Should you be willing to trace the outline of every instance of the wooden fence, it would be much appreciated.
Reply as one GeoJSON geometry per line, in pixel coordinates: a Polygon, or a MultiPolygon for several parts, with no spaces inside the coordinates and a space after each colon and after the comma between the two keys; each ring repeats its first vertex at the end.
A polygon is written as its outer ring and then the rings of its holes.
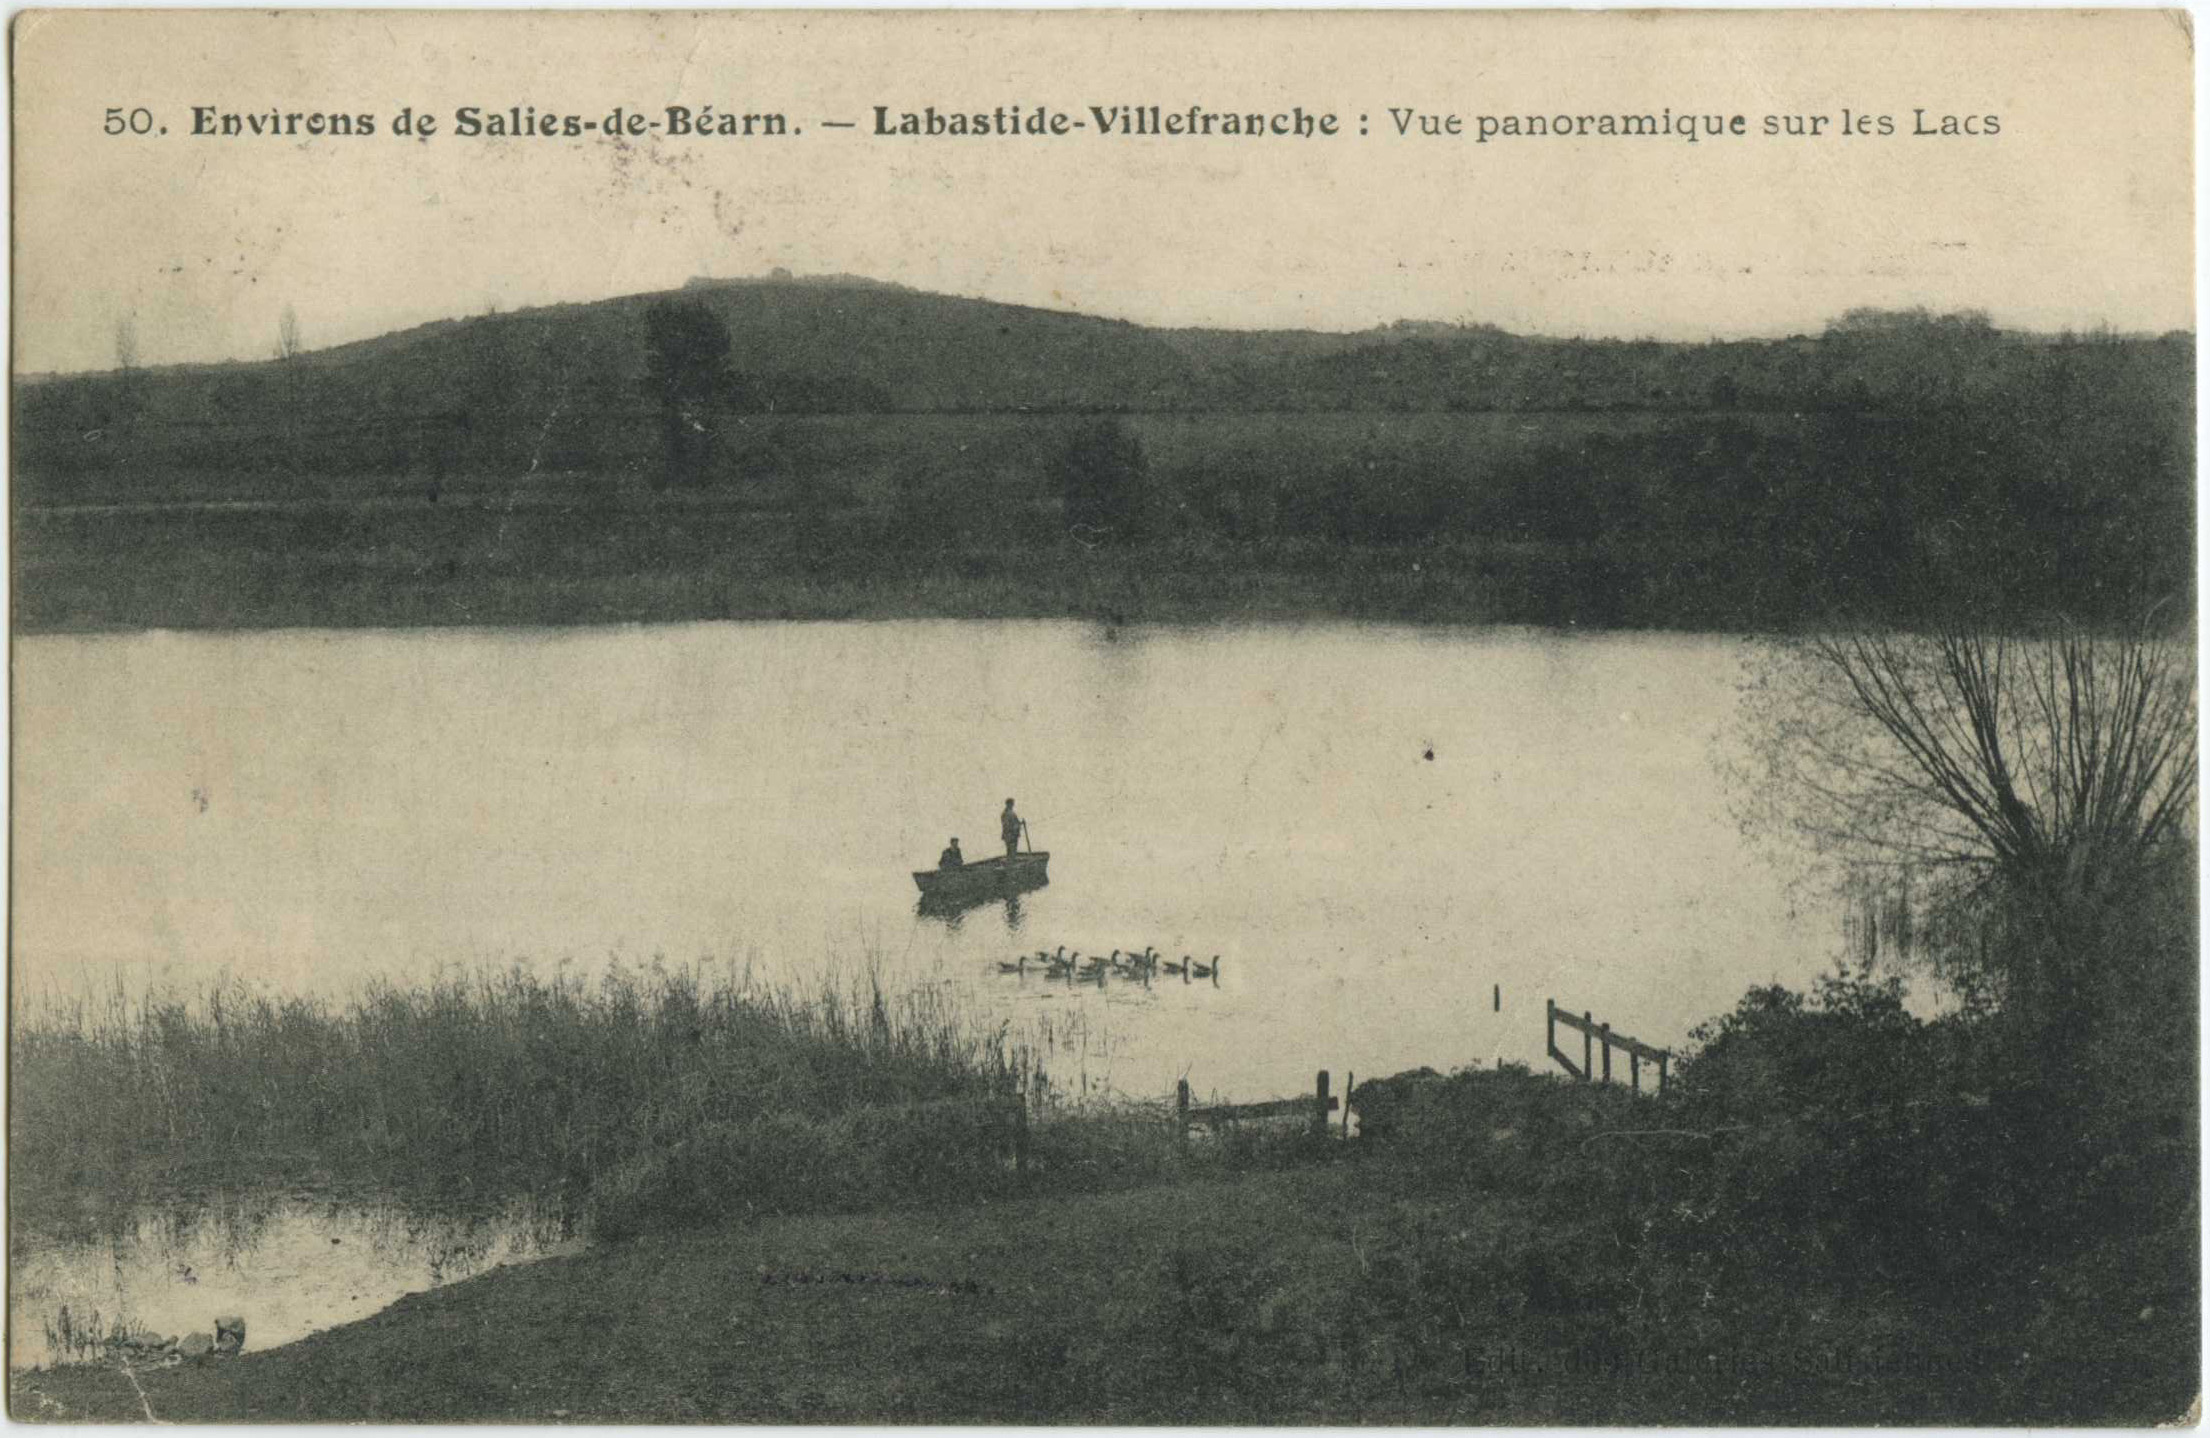
{"type": "MultiPolygon", "coordinates": [[[[1551,999],[1546,1001],[1546,1040],[1549,1055],[1575,1079],[1613,1081],[1613,1049],[1628,1055],[1627,1081],[1633,1090],[1640,1093],[1644,1063],[1654,1065],[1657,1092],[1663,1094],[1670,1081],[1671,1052],[1612,1030],[1610,1023],[1599,1023],[1586,1011],[1578,1015],[1562,1009],[1551,999]],[[1582,1054],[1579,1064],[1557,1046],[1557,1030],[1561,1025],[1582,1035],[1582,1054]]],[[[1341,1113],[1340,1131],[1346,1139],[1350,1134],[1349,1096],[1355,1086],[1355,1074],[1347,1074],[1343,1095],[1332,1093],[1330,1071],[1319,1070],[1312,1095],[1242,1104],[1193,1105],[1188,1079],[1178,1080],[1173,1121],[1177,1144],[1186,1146],[1192,1125],[1216,1127],[1224,1123],[1304,1116],[1314,1136],[1326,1136],[1334,1114],[1341,1113]]],[[[1501,1010],[1501,991],[1498,985],[1492,992],[1492,1004],[1501,1010]]]]}
{"type": "Polygon", "coordinates": [[[1577,1079],[1587,1081],[1594,1077],[1596,1045],[1602,1044],[1601,1079],[1610,1083],[1613,1077],[1612,1052],[1615,1047],[1629,1054],[1631,1087],[1639,1093],[1643,1061],[1648,1060],[1656,1065],[1658,1093],[1663,1093],[1669,1080],[1670,1052],[1614,1032],[1608,1023],[1597,1024],[1587,1010],[1578,1016],[1558,1007],[1554,999],[1546,1000],[1546,1035],[1549,1056],[1577,1079]],[[1578,1067],[1557,1045],[1556,1034],[1560,1025],[1581,1032],[1584,1050],[1578,1067]]]}
{"type": "Polygon", "coordinates": [[[1250,1103],[1192,1107],[1188,1079],[1178,1080],[1174,1121],[1177,1143],[1186,1145],[1192,1123],[1215,1127],[1222,1123],[1301,1115],[1308,1115],[1313,1136],[1326,1136],[1330,1114],[1341,1109],[1343,1135],[1348,1138],[1350,1114],[1347,1101],[1356,1077],[1349,1073],[1342,1100],[1331,1093],[1331,1076],[1326,1069],[1317,1072],[1315,1091],[1311,1096],[1250,1103]]]}

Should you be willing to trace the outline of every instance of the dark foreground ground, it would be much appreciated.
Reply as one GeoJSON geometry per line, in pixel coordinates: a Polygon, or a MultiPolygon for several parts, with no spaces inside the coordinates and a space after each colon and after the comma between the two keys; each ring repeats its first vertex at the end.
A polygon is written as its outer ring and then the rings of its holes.
{"type": "MultiPolygon", "coordinates": [[[[407,1299],[373,1318],[277,1350],[129,1374],[109,1365],[16,1376],[9,1405],[18,1420],[122,1422],[325,1421],[1135,1423],[1844,1423],[2078,1420],[2063,1395],[2133,1387],[2131,1398],[2092,1417],[2136,1425],[2176,1420],[2184,1403],[2118,1351],[2023,1352],[1973,1294],[1938,1312],[1873,1291],[1796,1302],[1800,1321],[1724,1350],[1684,1325],[1604,1353],[1577,1344],[1571,1315],[1524,1306],[1512,1321],[1405,1325],[1389,1305],[1420,1287],[1400,1271],[1405,1228],[1446,1226],[1434,1240],[1474,1255],[1513,1243],[1526,1214],[1503,1197],[1470,1206],[1418,1197],[1420,1185],[1376,1162],[1323,1161],[1270,1173],[942,1211],[783,1219],[626,1241],[578,1257],[511,1269],[407,1299]]],[[[2125,1328],[2188,1322],[2124,1294],[2125,1328]]],[[[1528,1274],[1498,1267],[1496,1283],[1525,1289],[1528,1274]]],[[[2049,1297],[2020,1290],[2009,1301],[2037,1306],[2049,1297]]]]}

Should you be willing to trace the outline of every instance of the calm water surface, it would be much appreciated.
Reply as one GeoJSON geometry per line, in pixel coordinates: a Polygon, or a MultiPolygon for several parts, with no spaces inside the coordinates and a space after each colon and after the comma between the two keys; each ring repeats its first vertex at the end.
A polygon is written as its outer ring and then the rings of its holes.
{"type": "Polygon", "coordinates": [[[198,983],[221,972],[277,990],[347,992],[369,976],[418,977],[448,966],[749,959],[769,979],[874,961],[894,985],[946,985],[984,1015],[1083,1038],[1053,1058],[1054,1078],[1155,1096],[1186,1075],[1198,1092],[1250,1099],[1307,1091],[1316,1068],[1372,1074],[1515,1058],[1542,1066],[1545,997],[1664,1045],[1764,981],[1808,982],[1841,948],[1836,914],[1793,908],[1782,877],[1737,835],[1713,763],[1728,751],[1741,646],[1717,637],[1349,626],[1111,630],[1073,622],[669,626],[536,632],[436,631],[38,637],[16,646],[14,963],[19,1003],[95,981],[198,983]],[[912,878],[956,834],[971,857],[990,853],[1008,794],[1052,856],[1048,888],[947,921],[917,915],[912,878]],[[1224,957],[1219,984],[1080,987],[997,974],[995,961],[1040,948],[1133,949],[1224,957]]]}

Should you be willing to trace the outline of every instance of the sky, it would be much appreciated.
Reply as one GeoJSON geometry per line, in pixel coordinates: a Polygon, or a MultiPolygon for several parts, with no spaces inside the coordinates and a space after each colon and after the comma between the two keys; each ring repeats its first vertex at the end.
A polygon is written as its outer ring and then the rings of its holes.
{"type": "Polygon", "coordinates": [[[109,368],[127,316],[141,364],[267,357],[288,307],[311,349],[453,316],[674,287],[695,276],[852,272],[932,290],[1169,325],[1358,329],[1403,318],[1481,322],[1537,333],[1695,338],[1813,331],[1854,305],[1980,308],[2011,327],[2160,330],[2193,325],[2191,49],[2183,23],[2159,12],[1600,12],[659,14],[167,11],[29,16],[17,28],[15,365],[20,373],[109,368]],[[876,138],[872,110],[943,111],[1129,104],[1337,114],[1346,133],[1334,139],[876,138]],[[459,107],[660,115],[669,104],[786,115],[801,134],[764,138],[463,138],[450,132],[459,107]],[[1744,116],[1744,137],[1475,139],[1480,115],[1660,113],[1744,116]],[[376,136],[194,137],[192,110],[372,113],[376,136]],[[1914,136],[1918,113],[1997,118],[1998,134],[1914,136]],[[1459,117],[1462,133],[1396,135],[1391,108],[1459,117]],[[391,133],[401,108],[438,115],[445,132],[424,140],[391,133]],[[1764,135],[1764,117],[1823,116],[1819,136],[1764,135]],[[1892,118],[1895,134],[1839,135],[1843,110],[1892,118]],[[126,133],[142,106],[150,133],[126,133]]]}

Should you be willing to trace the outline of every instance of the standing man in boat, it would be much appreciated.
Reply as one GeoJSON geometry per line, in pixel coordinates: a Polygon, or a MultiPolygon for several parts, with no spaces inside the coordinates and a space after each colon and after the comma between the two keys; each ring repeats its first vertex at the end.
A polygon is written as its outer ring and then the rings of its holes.
{"type": "Polygon", "coordinates": [[[1022,827],[1022,822],[1016,814],[1013,799],[1008,797],[1001,815],[1001,833],[1005,846],[1007,858],[1011,858],[1018,852],[1022,827]]]}

